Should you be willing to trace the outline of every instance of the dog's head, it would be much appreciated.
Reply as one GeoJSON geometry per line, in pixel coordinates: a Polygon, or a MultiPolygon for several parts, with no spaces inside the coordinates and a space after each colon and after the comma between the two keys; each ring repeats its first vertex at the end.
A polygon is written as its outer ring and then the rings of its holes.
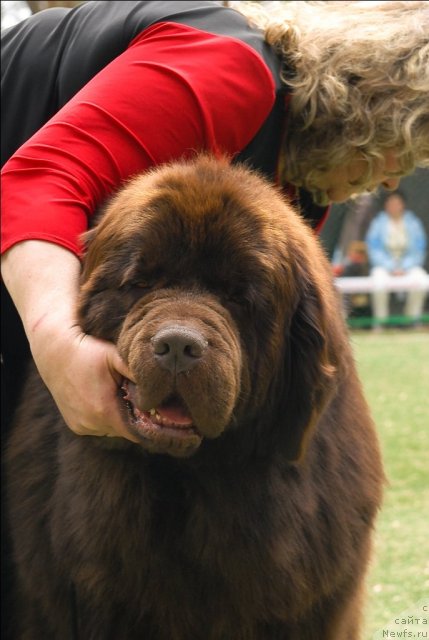
{"type": "Polygon", "coordinates": [[[334,383],[341,340],[327,262],[312,233],[275,188],[249,170],[203,156],[194,162],[170,164],[133,180],[111,201],[96,227],[87,233],[79,309],[80,321],[85,332],[116,343],[123,359],[128,363],[136,382],[124,381],[122,403],[128,407],[126,417],[128,428],[147,451],[185,457],[216,441],[244,439],[253,450],[265,451],[267,446],[282,447],[291,461],[300,457],[306,437],[326,404],[334,383]]]}

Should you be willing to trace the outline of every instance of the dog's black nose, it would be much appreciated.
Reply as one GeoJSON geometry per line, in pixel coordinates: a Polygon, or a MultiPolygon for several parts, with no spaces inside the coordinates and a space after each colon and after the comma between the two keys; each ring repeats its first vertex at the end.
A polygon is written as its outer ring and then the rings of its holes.
{"type": "Polygon", "coordinates": [[[177,325],[173,325],[161,329],[151,340],[155,357],[161,367],[168,370],[173,373],[178,373],[189,370],[199,361],[207,347],[208,343],[204,336],[196,330],[185,326],[177,325]]]}

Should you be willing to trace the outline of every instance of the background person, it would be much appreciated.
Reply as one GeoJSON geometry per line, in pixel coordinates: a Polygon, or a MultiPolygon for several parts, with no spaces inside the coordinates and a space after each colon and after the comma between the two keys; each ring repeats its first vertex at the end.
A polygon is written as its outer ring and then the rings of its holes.
{"type": "MultiPolygon", "coordinates": [[[[372,294],[373,315],[376,321],[376,326],[386,321],[389,314],[389,291],[382,286],[388,276],[412,275],[416,282],[422,282],[427,274],[423,268],[425,259],[427,239],[423,225],[419,218],[411,211],[406,209],[406,203],[403,194],[398,190],[386,196],[383,210],[378,213],[371,223],[367,232],[366,241],[371,269],[371,275],[377,282],[377,288],[372,294]]],[[[404,314],[416,323],[422,315],[426,292],[423,287],[419,289],[407,291],[404,314]]]]}
{"type": "MultiPolygon", "coordinates": [[[[332,267],[334,276],[343,278],[352,277],[367,277],[369,274],[368,253],[365,241],[355,240],[350,242],[345,257],[342,256],[342,252],[339,249],[334,255],[332,263],[332,267]]],[[[346,294],[342,293],[342,298],[344,314],[346,317],[355,316],[365,316],[370,308],[369,296],[365,293],[351,293],[346,294]]]]}

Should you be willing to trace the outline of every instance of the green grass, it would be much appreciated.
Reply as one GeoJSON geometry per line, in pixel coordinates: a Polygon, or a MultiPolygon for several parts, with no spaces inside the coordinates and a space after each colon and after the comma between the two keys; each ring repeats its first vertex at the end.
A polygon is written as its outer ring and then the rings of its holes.
{"type": "MultiPolygon", "coordinates": [[[[429,352],[429,331],[388,330],[381,334],[369,332],[351,333],[351,338],[360,375],[379,433],[388,483],[385,493],[384,505],[377,522],[374,556],[367,584],[366,628],[363,636],[365,640],[386,637],[400,637],[406,626],[391,623],[403,612],[429,618],[429,614],[422,611],[422,601],[429,601],[429,352]],[[383,629],[395,633],[390,636],[382,635],[383,629]]],[[[429,637],[429,625],[419,627],[408,624],[407,629],[418,637],[429,637]],[[417,636],[417,632],[423,629],[428,635],[417,636]]]]}

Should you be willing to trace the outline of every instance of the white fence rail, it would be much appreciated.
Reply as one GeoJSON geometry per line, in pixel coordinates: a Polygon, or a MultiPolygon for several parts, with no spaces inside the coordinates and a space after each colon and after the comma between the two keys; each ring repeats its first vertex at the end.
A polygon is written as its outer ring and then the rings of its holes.
{"type": "Polygon", "coordinates": [[[424,290],[429,292],[429,274],[424,278],[420,277],[416,278],[411,275],[395,276],[389,276],[381,280],[372,278],[371,276],[363,277],[341,277],[335,278],[335,285],[342,294],[369,293],[382,289],[392,292],[403,292],[415,290],[424,290]]]}

